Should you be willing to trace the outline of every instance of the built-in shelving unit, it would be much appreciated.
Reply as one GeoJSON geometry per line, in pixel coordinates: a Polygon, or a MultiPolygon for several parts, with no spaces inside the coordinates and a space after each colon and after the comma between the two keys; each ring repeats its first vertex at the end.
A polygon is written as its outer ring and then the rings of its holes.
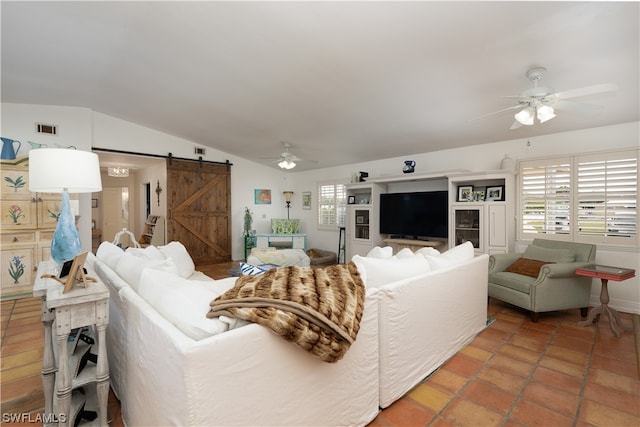
{"type": "Polygon", "coordinates": [[[380,194],[407,191],[428,191],[442,189],[447,189],[449,194],[449,239],[437,247],[441,251],[470,240],[477,253],[500,253],[515,251],[515,171],[495,171],[473,172],[458,169],[431,173],[411,174],[370,178],[365,182],[347,184],[348,205],[346,229],[346,259],[350,260],[353,255],[366,255],[373,247],[383,245],[390,236],[379,234],[380,194]],[[483,194],[474,198],[459,198],[459,192],[466,187],[483,194]]]}
{"type": "Polygon", "coordinates": [[[154,246],[161,246],[166,244],[165,231],[165,222],[163,216],[154,215],[150,215],[145,222],[145,226],[144,231],[139,242],[143,247],[151,245],[154,246]]]}
{"type": "Polygon", "coordinates": [[[380,184],[367,182],[347,184],[348,207],[347,212],[346,241],[346,259],[349,260],[356,254],[365,256],[373,247],[382,245],[382,237],[379,232],[379,199],[382,192],[386,191],[386,187],[380,184]]]}

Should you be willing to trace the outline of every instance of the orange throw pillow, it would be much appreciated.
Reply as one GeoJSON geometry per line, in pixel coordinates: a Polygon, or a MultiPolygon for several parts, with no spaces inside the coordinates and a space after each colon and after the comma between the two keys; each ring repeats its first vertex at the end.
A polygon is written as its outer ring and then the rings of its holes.
{"type": "Polygon", "coordinates": [[[540,269],[543,265],[548,264],[552,264],[553,262],[542,261],[524,258],[519,258],[504,271],[528,276],[536,278],[539,274],[540,269]]]}

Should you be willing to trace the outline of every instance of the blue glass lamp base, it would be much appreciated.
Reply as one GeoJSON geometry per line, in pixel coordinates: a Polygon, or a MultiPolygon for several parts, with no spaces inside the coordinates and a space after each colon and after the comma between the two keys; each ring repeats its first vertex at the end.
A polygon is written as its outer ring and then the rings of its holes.
{"type": "Polygon", "coordinates": [[[64,261],[72,259],[81,252],[82,249],[79,235],[75,223],[75,219],[70,207],[69,196],[69,192],[65,191],[62,194],[62,207],[61,211],[51,244],[51,255],[55,262],[59,265],[64,261]]]}

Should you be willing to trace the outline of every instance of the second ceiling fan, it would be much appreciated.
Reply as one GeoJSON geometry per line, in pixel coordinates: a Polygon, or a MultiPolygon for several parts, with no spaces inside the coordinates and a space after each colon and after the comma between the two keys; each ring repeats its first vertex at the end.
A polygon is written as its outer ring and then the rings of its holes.
{"type": "Polygon", "coordinates": [[[557,92],[551,87],[538,86],[538,82],[543,76],[546,69],[542,67],[533,67],[526,72],[526,76],[535,86],[526,90],[519,95],[513,96],[506,96],[506,98],[513,98],[518,100],[518,104],[490,113],[472,119],[472,121],[482,119],[512,110],[521,109],[514,116],[515,120],[510,129],[517,129],[524,125],[533,125],[536,117],[541,124],[554,118],[556,110],[582,114],[594,114],[601,110],[603,106],[577,102],[570,99],[584,96],[617,91],[617,86],[609,83],[590,86],[565,91],[557,92]]]}

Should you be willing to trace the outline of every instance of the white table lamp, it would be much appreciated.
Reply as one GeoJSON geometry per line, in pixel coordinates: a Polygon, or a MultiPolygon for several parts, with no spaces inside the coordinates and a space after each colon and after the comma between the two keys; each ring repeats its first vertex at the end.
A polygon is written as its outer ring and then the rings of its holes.
{"type": "Polygon", "coordinates": [[[69,200],[69,193],[88,193],[101,191],[102,189],[98,156],[94,153],[74,149],[52,148],[40,148],[29,150],[29,190],[33,192],[62,193],[62,206],[58,221],[51,244],[51,257],[59,264],[74,257],[81,252],[81,244],[69,200]]]}

